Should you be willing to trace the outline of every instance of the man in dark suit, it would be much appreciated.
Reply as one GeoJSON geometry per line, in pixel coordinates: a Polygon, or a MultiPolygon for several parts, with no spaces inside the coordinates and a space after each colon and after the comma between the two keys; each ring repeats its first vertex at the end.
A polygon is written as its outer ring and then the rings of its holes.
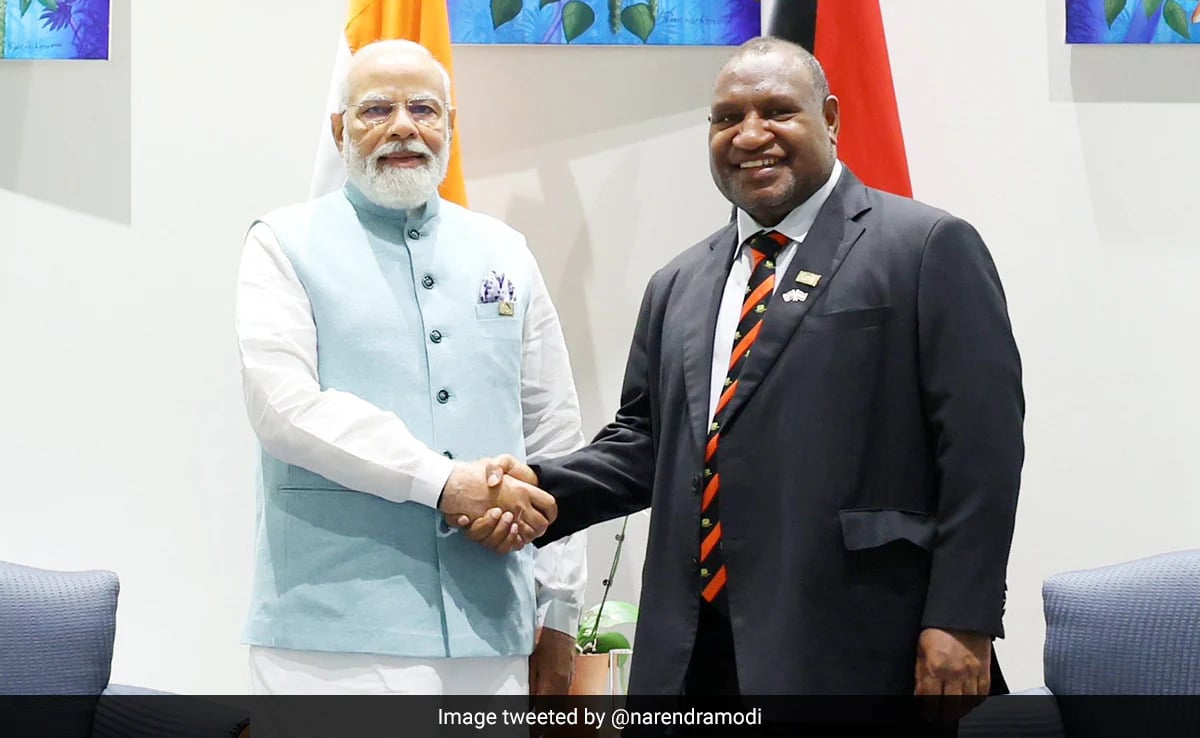
{"type": "MultiPolygon", "coordinates": [[[[760,38],[741,47],[717,77],[711,111],[710,164],[717,187],[738,209],[736,220],[681,254],[651,278],[641,306],[616,417],[588,447],[533,468],[509,469],[557,497],[558,517],[540,543],[649,506],[652,510],[630,693],[670,695],[866,694],[984,695],[992,691],[992,638],[1002,635],[1005,578],[1023,457],[1021,369],[999,278],[981,237],[969,224],[935,208],[866,187],[836,159],[840,109],[816,60],[798,45],[760,38]]],[[[469,535],[488,539],[488,524],[476,523],[469,535]]]]}

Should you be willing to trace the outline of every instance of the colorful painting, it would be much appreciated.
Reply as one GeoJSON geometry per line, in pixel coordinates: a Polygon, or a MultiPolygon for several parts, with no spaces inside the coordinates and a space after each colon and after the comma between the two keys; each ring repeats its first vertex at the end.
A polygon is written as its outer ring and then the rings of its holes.
{"type": "Polygon", "coordinates": [[[109,50],[110,0],[0,0],[0,59],[108,59],[109,50]]]}
{"type": "Polygon", "coordinates": [[[757,0],[448,0],[452,41],[456,43],[477,44],[691,45],[735,45],[759,35],[761,27],[761,3],[757,0]]]}
{"type": "Polygon", "coordinates": [[[1200,0],[1067,0],[1067,43],[1128,44],[1143,44],[1200,43],[1200,0]]]}

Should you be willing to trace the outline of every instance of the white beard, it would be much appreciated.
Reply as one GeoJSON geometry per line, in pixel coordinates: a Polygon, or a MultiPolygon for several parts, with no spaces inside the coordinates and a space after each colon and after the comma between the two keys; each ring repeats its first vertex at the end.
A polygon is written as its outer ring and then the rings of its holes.
{"type": "Polygon", "coordinates": [[[368,156],[363,154],[351,139],[347,128],[343,134],[343,157],[349,181],[359,189],[369,201],[381,207],[399,210],[408,210],[422,206],[435,197],[439,186],[446,176],[449,162],[449,139],[436,156],[423,142],[416,139],[408,142],[396,141],[383,144],[368,156]],[[427,163],[416,167],[379,167],[380,157],[400,152],[420,153],[428,157],[427,163]]]}

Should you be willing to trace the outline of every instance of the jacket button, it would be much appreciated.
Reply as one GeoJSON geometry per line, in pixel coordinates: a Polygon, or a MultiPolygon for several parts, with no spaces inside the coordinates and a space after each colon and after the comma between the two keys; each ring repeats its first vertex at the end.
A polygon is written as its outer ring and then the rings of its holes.
{"type": "Polygon", "coordinates": [[[440,331],[434,330],[429,334],[430,340],[434,343],[439,343],[442,341],[443,335],[440,331]]]}
{"type": "Polygon", "coordinates": [[[421,234],[419,230],[415,229],[410,229],[407,235],[412,239],[416,240],[420,238],[421,234]]]}
{"type": "Polygon", "coordinates": [[[432,289],[435,283],[434,278],[428,274],[423,277],[422,282],[423,287],[427,289],[432,289]]]}
{"type": "Polygon", "coordinates": [[[446,404],[450,398],[450,394],[447,390],[443,389],[438,391],[437,396],[436,396],[439,403],[446,404]]]}
{"type": "Polygon", "coordinates": [[[702,479],[701,475],[698,474],[692,477],[691,484],[691,489],[694,493],[698,493],[701,491],[702,479]]]}

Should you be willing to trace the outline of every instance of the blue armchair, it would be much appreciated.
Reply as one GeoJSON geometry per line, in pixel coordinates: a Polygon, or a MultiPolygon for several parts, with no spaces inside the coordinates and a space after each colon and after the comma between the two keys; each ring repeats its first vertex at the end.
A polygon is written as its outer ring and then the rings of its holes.
{"type": "Polygon", "coordinates": [[[5,735],[46,735],[103,738],[110,736],[209,736],[221,738],[235,737],[245,722],[242,713],[223,704],[141,688],[109,684],[119,582],[115,574],[108,571],[59,572],[0,562],[0,696],[0,724],[5,725],[5,735]]]}
{"type": "Polygon", "coordinates": [[[1045,687],[1015,695],[989,699],[962,722],[960,737],[987,738],[1004,736],[1086,738],[1139,735],[1200,735],[1200,549],[1164,554],[1100,568],[1056,574],[1042,585],[1046,628],[1044,652],[1045,687]]]}

